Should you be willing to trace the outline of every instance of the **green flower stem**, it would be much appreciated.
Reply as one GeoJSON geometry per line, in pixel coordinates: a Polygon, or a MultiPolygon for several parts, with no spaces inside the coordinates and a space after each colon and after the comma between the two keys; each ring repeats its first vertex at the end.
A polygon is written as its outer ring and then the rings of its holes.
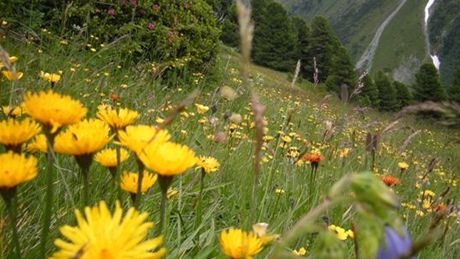
{"type": "Polygon", "coordinates": [[[22,258],[21,255],[20,243],[19,241],[17,229],[17,206],[16,187],[12,188],[5,191],[6,192],[2,192],[2,196],[5,202],[7,210],[8,210],[8,214],[12,231],[13,243],[14,246],[16,251],[16,258],[22,258]]]}
{"type": "Polygon", "coordinates": [[[139,158],[136,158],[136,159],[138,166],[138,178],[136,194],[134,205],[135,208],[139,208],[138,207],[141,201],[142,195],[142,191],[141,193],[142,188],[142,184],[145,166],[139,158]]]}
{"type": "Polygon", "coordinates": [[[83,180],[83,187],[82,202],[81,207],[82,209],[86,206],[88,205],[89,198],[89,170],[93,160],[93,155],[95,154],[87,154],[85,155],[75,156],[76,161],[78,165],[80,168],[83,180]]]}
{"type": "Polygon", "coordinates": [[[160,212],[159,233],[165,235],[164,231],[163,233],[163,228],[165,224],[166,210],[167,195],[167,191],[170,186],[172,182],[173,178],[172,176],[164,176],[158,175],[158,179],[162,194],[161,201],[160,212]]]}
{"type": "Polygon", "coordinates": [[[197,202],[196,209],[195,225],[195,229],[197,229],[201,223],[202,219],[202,195],[204,187],[204,180],[206,173],[204,169],[202,169],[201,174],[200,185],[200,189],[197,202]]]}
{"type": "Polygon", "coordinates": [[[47,162],[46,185],[47,185],[45,197],[45,204],[41,236],[40,245],[40,258],[45,258],[46,250],[46,245],[50,226],[52,209],[53,201],[53,188],[54,170],[55,155],[53,149],[54,143],[54,139],[57,133],[51,133],[51,129],[48,127],[44,127],[44,132],[47,139],[47,158],[48,162],[47,162]]]}
{"type": "Polygon", "coordinates": [[[83,178],[83,194],[82,205],[81,207],[83,208],[88,205],[89,184],[89,175],[88,168],[84,169],[83,167],[81,170],[81,171],[83,178]]]}

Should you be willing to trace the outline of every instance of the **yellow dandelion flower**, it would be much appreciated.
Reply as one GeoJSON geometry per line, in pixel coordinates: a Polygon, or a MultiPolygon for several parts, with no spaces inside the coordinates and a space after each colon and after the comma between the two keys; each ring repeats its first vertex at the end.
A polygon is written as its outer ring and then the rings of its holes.
{"type": "Polygon", "coordinates": [[[170,142],[160,144],[156,145],[151,144],[144,148],[144,152],[139,153],[139,157],[145,166],[150,169],[154,171],[158,174],[164,176],[172,176],[181,174],[196,164],[197,159],[194,152],[187,146],[174,143],[170,142]]]}
{"type": "MultiPolygon", "coordinates": [[[[102,150],[95,155],[94,160],[103,166],[108,168],[112,168],[117,166],[117,158],[116,149],[110,148],[102,150]]],[[[124,149],[120,148],[120,163],[121,163],[128,159],[129,155],[128,151],[124,149]]]]}
{"type": "Polygon", "coordinates": [[[305,256],[307,251],[306,250],[304,247],[299,248],[301,249],[295,250],[291,253],[293,253],[293,255],[300,256],[305,256]]]}
{"type": "Polygon", "coordinates": [[[123,129],[127,126],[135,122],[139,116],[138,112],[134,111],[124,108],[119,109],[118,111],[110,106],[106,105],[98,105],[98,111],[96,115],[98,119],[105,121],[111,127],[115,129],[123,129]]]}
{"type": "Polygon", "coordinates": [[[80,102],[72,99],[71,97],[58,94],[50,90],[47,92],[40,92],[37,94],[29,93],[25,96],[24,105],[25,111],[33,118],[48,127],[52,127],[52,132],[54,132],[59,128],[63,126],[77,123],[86,115],[87,111],[80,102]]]}
{"type": "Polygon", "coordinates": [[[7,80],[12,81],[16,81],[22,78],[23,77],[23,73],[21,72],[15,72],[7,70],[3,71],[2,72],[2,73],[7,80]]]}
{"type": "Polygon", "coordinates": [[[408,169],[409,165],[405,162],[400,162],[399,161],[398,166],[401,170],[405,170],[408,169]]]}
{"type": "Polygon", "coordinates": [[[202,168],[205,172],[205,173],[209,173],[214,172],[218,170],[220,166],[220,164],[215,158],[211,157],[206,157],[202,156],[198,158],[197,163],[198,168],[202,168]]]}
{"type": "Polygon", "coordinates": [[[149,214],[138,212],[135,208],[130,208],[124,216],[118,201],[113,215],[109,210],[105,202],[101,201],[97,206],[91,208],[87,206],[84,210],[84,217],[79,210],[75,211],[78,226],[64,226],[60,228],[60,232],[64,236],[66,240],[58,239],[54,241],[55,246],[60,250],[54,253],[51,258],[56,259],[69,259],[73,258],[88,259],[100,259],[117,258],[121,259],[136,258],[163,258],[166,253],[166,249],[160,247],[163,241],[161,237],[145,240],[150,230],[154,224],[151,222],[146,222],[149,214]]]}
{"type": "Polygon", "coordinates": [[[57,135],[54,147],[56,152],[59,153],[78,156],[92,154],[104,147],[110,140],[109,133],[110,130],[108,125],[102,121],[94,119],[85,120],[70,126],[63,132],[57,135]]]}
{"type": "Polygon", "coordinates": [[[36,135],[32,141],[28,144],[26,149],[27,151],[32,153],[39,152],[47,153],[47,140],[45,135],[43,134],[38,134],[40,135],[36,135]]]}
{"type": "Polygon", "coordinates": [[[61,75],[53,73],[49,73],[41,71],[39,76],[44,80],[54,84],[55,83],[59,82],[61,78],[61,75]]]}
{"type": "Polygon", "coordinates": [[[220,244],[224,254],[229,257],[234,259],[247,258],[251,258],[262,251],[263,247],[262,241],[258,238],[256,234],[252,232],[246,232],[239,229],[230,228],[225,230],[221,232],[219,240],[220,240],[220,244]]]}
{"type": "Polygon", "coordinates": [[[21,115],[22,115],[22,110],[21,106],[3,106],[2,109],[3,112],[6,116],[11,117],[17,117],[21,115]]]}
{"type": "Polygon", "coordinates": [[[40,127],[37,123],[30,119],[26,118],[25,120],[19,121],[12,119],[5,120],[0,122],[0,143],[8,148],[20,147],[21,145],[29,140],[40,131],[40,127]]]}
{"type": "Polygon", "coordinates": [[[348,148],[342,148],[344,149],[340,150],[339,156],[340,158],[344,158],[348,157],[350,149],[348,148]]]}
{"type": "Polygon", "coordinates": [[[166,142],[170,139],[170,135],[167,130],[157,130],[154,126],[140,125],[133,126],[129,126],[123,131],[118,131],[118,136],[121,144],[125,146],[134,152],[139,153],[143,150],[145,146],[151,142],[162,143],[166,142]]]}
{"type": "MultiPolygon", "coordinates": [[[[120,188],[130,193],[136,194],[137,193],[138,181],[138,173],[127,172],[125,171],[122,176],[121,179],[120,188]]],[[[142,181],[141,192],[144,193],[152,186],[153,186],[157,179],[157,175],[156,174],[152,174],[146,171],[145,170],[143,176],[142,181]]]]}
{"type": "Polygon", "coordinates": [[[204,105],[199,104],[195,104],[196,110],[198,114],[202,114],[207,112],[209,109],[209,107],[204,105]]]}
{"type": "Polygon", "coordinates": [[[328,228],[331,231],[335,233],[338,239],[343,240],[345,240],[350,236],[352,239],[354,235],[352,231],[350,230],[346,231],[346,230],[338,226],[333,225],[329,225],[328,228]]]}
{"type": "Polygon", "coordinates": [[[37,159],[32,156],[27,157],[23,154],[16,154],[11,151],[7,153],[0,154],[0,188],[5,189],[12,188],[22,183],[30,180],[36,177],[38,171],[37,168],[37,159]]]}

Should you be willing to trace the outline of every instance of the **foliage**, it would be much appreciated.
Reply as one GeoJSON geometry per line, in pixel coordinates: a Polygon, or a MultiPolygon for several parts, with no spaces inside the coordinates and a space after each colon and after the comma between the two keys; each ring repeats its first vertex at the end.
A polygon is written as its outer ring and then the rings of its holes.
{"type": "Polygon", "coordinates": [[[393,84],[396,91],[396,97],[398,104],[399,108],[401,108],[409,105],[412,101],[412,96],[407,86],[403,83],[396,81],[394,81],[393,84]]]}
{"type": "Polygon", "coordinates": [[[324,82],[331,73],[330,71],[333,66],[334,58],[336,51],[340,46],[340,42],[335,35],[329,23],[325,17],[318,16],[314,18],[311,24],[311,53],[312,57],[316,58],[316,62],[319,73],[318,78],[320,82],[324,82]]]}
{"type": "Polygon", "coordinates": [[[253,54],[253,61],[257,64],[283,71],[290,71],[294,70],[297,59],[297,35],[283,6],[275,2],[270,1],[259,8],[254,7],[254,20],[255,24],[253,54]]]}
{"type": "MultiPolygon", "coordinates": [[[[159,0],[152,4],[148,1],[119,1],[115,0],[107,2],[89,1],[80,1],[76,2],[64,1],[57,3],[45,0],[41,0],[34,4],[43,12],[56,6],[60,7],[52,12],[43,13],[42,17],[46,15],[48,20],[36,25],[40,27],[47,25],[51,27],[52,31],[60,34],[64,37],[83,37],[89,41],[90,37],[98,39],[105,45],[114,45],[119,55],[127,59],[131,59],[135,61],[148,60],[159,64],[163,69],[178,68],[183,68],[186,63],[191,70],[201,70],[208,68],[213,62],[217,53],[218,41],[220,32],[211,8],[204,0],[190,1],[179,1],[159,0]]],[[[19,10],[24,9],[15,2],[8,5],[12,10],[10,15],[14,15],[19,10]]],[[[97,50],[99,46],[90,45],[86,47],[97,50]]],[[[35,6],[29,4],[29,9],[35,6]]]]}
{"type": "Polygon", "coordinates": [[[418,71],[415,76],[416,80],[414,87],[414,97],[416,100],[421,102],[426,101],[436,101],[434,102],[442,101],[446,99],[446,95],[445,90],[441,85],[437,69],[435,67],[433,64],[427,63],[429,64],[423,64],[418,71]]]}
{"type": "Polygon", "coordinates": [[[342,84],[344,84],[348,86],[351,91],[356,83],[356,79],[357,77],[354,65],[349,54],[345,47],[342,46],[337,49],[332,61],[332,66],[330,70],[330,76],[334,76],[336,79],[335,85],[331,90],[335,91],[339,90],[342,84]]]}
{"type": "Polygon", "coordinates": [[[456,73],[452,84],[448,89],[448,90],[449,96],[448,94],[449,99],[458,103],[460,103],[460,68],[459,68],[456,73]]]}
{"type": "Polygon", "coordinates": [[[379,107],[380,100],[379,99],[379,91],[371,76],[367,74],[362,78],[363,87],[360,94],[359,94],[357,98],[358,99],[357,101],[360,105],[377,108],[379,107]]]}
{"type": "Polygon", "coordinates": [[[297,34],[297,38],[298,46],[297,48],[298,52],[296,55],[301,62],[301,68],[300,72],[303,77],[304,78],[310,81],[313,81],[313,62],[312,57],[310,53],[311,34],[309,26],[307,24],[301,17],[296,16],[292,18],[292,23],[295,29],[297,34]]]}
{"type": "Polygon", "coordinates": [[[384,111],[395,111],[398,109],[398,105],[396,93],[396,90],[390,80],[388,76],[385,75],[383,71],[379,71],[376,75],[375,79],[374,80],[379,92],[379,110],[384,111]]]}

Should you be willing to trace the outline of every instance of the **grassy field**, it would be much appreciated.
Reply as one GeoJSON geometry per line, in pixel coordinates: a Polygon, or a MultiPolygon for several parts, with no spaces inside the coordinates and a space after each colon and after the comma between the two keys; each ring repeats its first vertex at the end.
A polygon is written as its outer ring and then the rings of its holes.
{"type": "MultiPolygon", "coordinates": [[[[87,42],[61,41],[45,30],[39,33],[46,43],[38,44],[21,39],[2,38],[0,43],[11,56],[18,56],[14,69],[25,74],[19,81],[0,80],[0,105],[8,105],[11,96],[12,104],[21,104],[24,92],[50,89],[49,83],[39,79],[40,71],[60,73],[62,78],[52,89],[81,101],[88,109],[88,117],[94,119],[98,104],[106,104],[133,109],[140,113],[138,124],[157,125],[170,114],[174,107],[194,91],[199,90],[199,96],[167,127],[174,141],[191,147],[197,154],[216,158],[221,165],[218,171],[205,175],[203,192],[199,200],[201,172],[192,168],[182,175],[175,177],[168,202],[164,243],[169,258],[224,258],[219,243],[219,233],[227,227],[239,227],[249,230],[252,224],[266,221],[270,233],[284,236],[302,216],[322,202],[335,182],[349,173],[367,171],[371,168],[370,155],[366,148],[366,134],[380,132],[393,122],[393,116],[368,110],[359,111],[350,105],[339,102],[336,97],[328,95],[322,87],[300,82],[294,87],[290,86],[290,75],[255,66],[250,67],[250,86],[258,95],[262,104],[266,106],[265,117],[266,136],[263,143],[261,171],[253,193],[254,120],[249,95],[240,78],[238,55],[232,50],[223,47],[211,77],[181,69],[177,80],[165,82],[155,77],[157,64],[128,65],[116,54],[116,46],[105,46],[97,39],[89,38],[87,42]],[[320,163],[316,178],[312,179],[311,165],[299,156],[304,152],[321,152],[323,159],[320,163]],[[236,91],[236,99],[226,98],[217,90],[226,86],[236,91]],[[194,104],[205,105],[211,109],[201,114],[194,104]],[[202,220],[197,222],[197,205],[202,207],[202,220]],[[216,142],[215,134],[226,137],[216,142]]],[[[411,118],[404,118],[383,134],[377,152],[373,173],[379,176],[390,175],[400,178],[400,184],[391,187],[403,203],[398,213],[414,239],[424,236],[439,204],[458,203],[459,195],[458,180],[460,149],[458,131],[411,118]],[[402,173],[398,167],[399,162],[408,162],[409,168],[402,173]],[[433,169],[425,176],[432,158],[437,161],[433,169]],[[427,190],[433,191],[434,197],[425,195],[427,190]],[[406,141],[414,132],[418,132],[411,141],[406,141]],[[449,185],[450,191],[440,197],[449,185]]],[[[46,184],[46,154],[34,153],[39,160],[39,175],[33,180],[18,187],[18,230],[22,253],[25,258],[38,258],[46,184]]],[[[80,208],[82,196],[82,182],[78,167],[71,156],[57,155],[54,170],[53,213],[47,247],[47,256],[56,251],[53,240],[61,236],[59,226],[76,224],[74,209],[80,208]]],[[[420,252],[419,258],[458,258],[460,254],[458,235],[460,228],[456,214],[452,213],[440,223],[447,233],[420,252]]],[[[109,171],[95,162],[90,169],[89,205],[104,200],[113,208],[119,188],[111,184],[109,171]]],[[[350,203],[343,203],[323,212],[318,223],[352,229],[355,212],[350,203]]],[[[138,209],[149,214],[148,220],[158,223],[160,216],[160,188],[157,183],[143,196],[138,209]]],[[[12,240],[4,203],[0,203],[1,221],[0,258],[13,258],[12,240]]],[[[295,249],[305,248],[310,256],[317,234],[305,232],[296,240],[282,249],[289,254],[295,249]]],[[[136,162],[132,153],[127,162],[121,164],[121,171],[137,172],[136,162]]],[[[355,242],[349,238],[339,243],[346,246],[347,257],[353,257],[355,242]]],[[[276,246],[276,240],[256,257],[261,258],[269,257],[276,246]]],[[[131,205],[130,196],[123,192],[120,201],[125,209],[131,205]]],[[[156,226],[147,236],[156,236],[156,226]]]]}

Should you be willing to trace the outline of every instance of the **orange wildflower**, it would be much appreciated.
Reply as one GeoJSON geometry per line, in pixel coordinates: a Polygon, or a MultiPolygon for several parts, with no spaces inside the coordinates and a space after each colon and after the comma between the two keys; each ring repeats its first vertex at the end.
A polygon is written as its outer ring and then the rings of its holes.
{"type": "Polygon", "coordinates": [[[382,176],[381,178],[384,183],[388,186],[390,187],[392,186],[399,185],[401,183],[399,178],[398,178],[391,176],[382,176]]]}

